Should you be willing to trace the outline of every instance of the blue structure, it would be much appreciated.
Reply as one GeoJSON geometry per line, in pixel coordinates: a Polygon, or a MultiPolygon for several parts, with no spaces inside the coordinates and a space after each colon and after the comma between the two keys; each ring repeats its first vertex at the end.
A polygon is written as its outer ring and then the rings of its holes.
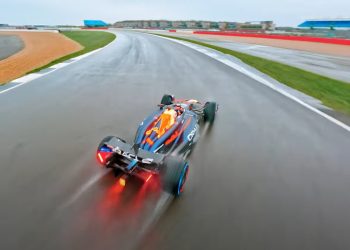
{"type": "Polygon", "coordinates": [[[327,28],[331,29],[338,28],[346,29],[350,29],[350,19],[335,19],[333,20],[308,20],[298,25],[298,27],[305,28],[327,28]]]}
{"type": "Polygon", "coordinates": [[[108,24],[101,20],[84,20],[84,25],[89,28],[104,28],[108,26],[108,24]]]}

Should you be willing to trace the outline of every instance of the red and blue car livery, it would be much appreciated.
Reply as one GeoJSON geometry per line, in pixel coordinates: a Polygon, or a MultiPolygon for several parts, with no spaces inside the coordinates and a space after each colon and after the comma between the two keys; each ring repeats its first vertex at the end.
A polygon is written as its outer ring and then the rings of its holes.
{"type": "Polygon", "coordinates": [[[125,185],[127,176],[136,176],[142,179],[146,182],[154,175],[159,175],[164,190],[178,197],[183,192],[184,186],[188,176],[189,166],[187,159],[193,148],[199,138],[199,125],[204,122],[212,124],[219,106],[214,102],[207,102],[203,104],[195,100],[182,100],[176,99],[171,95],[164,95],[159,106],[159,109],[145,119],[139,126],[133,144],[126,143],[124,140],[115,136],[108,136],[102,140],[97,149],[97,159],[103,166],[113,169],[116,175],[123,175],[120,179],[120,184],[125,185]]]}

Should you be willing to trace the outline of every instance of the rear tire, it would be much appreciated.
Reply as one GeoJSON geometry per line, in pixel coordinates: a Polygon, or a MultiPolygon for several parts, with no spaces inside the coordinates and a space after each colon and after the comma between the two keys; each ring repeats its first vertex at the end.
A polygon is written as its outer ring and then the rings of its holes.
{"type": "Polygon", "coordinates": [[[172,95],[168,95],[167,94],[163,95],[161,102],[162,105],[169,105],[173,104],[173,99],[174,99],[172,95]]]}
{"type": "Polygon", "coordinates": [[[177,197],[181,195],[184,189],[184,186],[186,182],[188,174],[189,168],[189,167],[188,163],[180,158],[169,156],[165,161],[161,171],[161,178],[163,186],[163,189],[167,192],[177,197]]]}
{"type": "Polygon", "coordinates": [[[214,102],[208,102],[205,104],[204,113],[204,121],[208,122],[213,123],[215,119],[215,116],[217,108],[217,104],[214,102]]]}

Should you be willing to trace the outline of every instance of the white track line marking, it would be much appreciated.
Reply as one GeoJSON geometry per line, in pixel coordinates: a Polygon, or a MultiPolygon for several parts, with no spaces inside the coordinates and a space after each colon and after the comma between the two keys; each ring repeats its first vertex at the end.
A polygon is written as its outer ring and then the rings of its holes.
{"type": "Polygon", "coordinates": [[[0,90],[0,94],[6,93],[7,92],[11,90],[21,86],[29,82],[42,76],[42,74],[33,73],[16,79],[11,82],[14,83],[19,83],[11,87],[5,89],[1,91],[0,90]]]}
{"type": "Polygon", "coordinates": [[[58,69],[66,66],[70,63],[66,63],[62,62],[64,63],[59,63],[54,65],[48,68],[51,69],[58,69]]]}
{"type": "Polygon", "coordinates": [[[308,104],[284,90],[278,87],[262,77],[252,72],[238,64],[235,63],[225,58],[226,57],[213,56],[214,53],[209,49],[206,49],[202,46],[191,44],[191,43],[175,39],[154,35],[158,37],[172,41],[183,45],[191,48],[216,60],[217,60],[230,67],[246,75],[260,83],[268,87],[290,99],[298,103],[308,109],[316,113],[335,124],[350,132],[350,126],[349,126],[327,114],[308,104]]]}
{"type": "Polygon", "coordinates": [[[42,75],[41,74],[35,73],[31,74],[30,74],[17,79],[12,82],[17,83],[22,83],[27,82],[38,78],[42,75]]]}
{"type": "Polygon", "coordinates": [[[81,60],[82,59],[87,57],[98,52],[103,49],[113,44],[117,39],[116,37],[112,42],[103,47],[87,53],[77,57],[69,59],[65,62],[59,63],[52,66],[46,69],[52,69],[51,71],[44,73],[32,73],[16,79],[8,83],[9,84],[13,83],[17,85],[12,86],[0,91],[0,94],[3,94],[9,91],[19,87],[32,81],[39,78],[49,74],[57,70],[67,66],[81,60]]]}

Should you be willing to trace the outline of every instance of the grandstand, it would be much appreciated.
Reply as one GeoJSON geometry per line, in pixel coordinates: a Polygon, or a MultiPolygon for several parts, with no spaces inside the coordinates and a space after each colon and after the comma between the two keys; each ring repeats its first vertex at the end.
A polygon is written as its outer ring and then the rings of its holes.
{"type": "Polygon", "coordinates": [[[325,29],[350,29],[350,18],[346,19],[329,19],[307,20],[299,25],[298,26],[298,27],[303,28],[308,28],[312,29],[316,28],[325,29]]]}
{"type": "Polygon", "coordinates": [[[258,31],[275,30],[275,24],[271,21],[266,21],[244,22],[246,23],[219,21],[221,22],[211,21],[189,20],[179,20],[175,21],[163,20],[128,20],[126,21],[119,21],[113,24],[113,27],[120,28],[127,28],[150,29],[212,29],[229,30],[251,31],[253,30],[258,31]]]}

